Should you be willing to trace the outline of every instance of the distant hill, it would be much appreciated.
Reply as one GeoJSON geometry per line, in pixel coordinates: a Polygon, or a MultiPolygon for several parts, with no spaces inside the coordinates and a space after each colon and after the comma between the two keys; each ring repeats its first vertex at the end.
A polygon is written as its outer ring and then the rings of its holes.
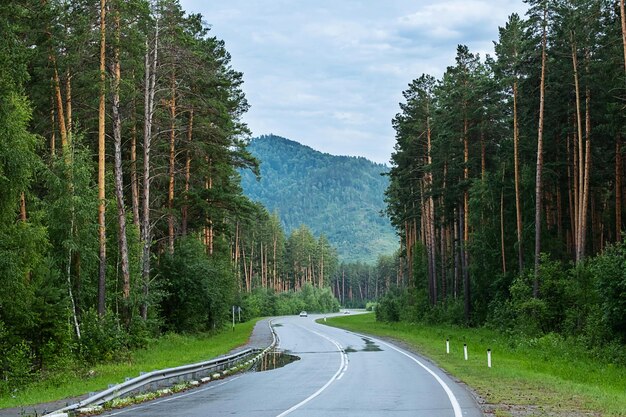
{"type": "Polygon", "coordinates": [[[369,263],[375,262],[380,254],[391,254],[397,249],[398,240],[388,219],[379,215],[385,207],[383,197],[389,179],[381,174],[388,171],[388,167],[360,157],[335,156],[320,152],[291,140],[272,135],[268,135],[253,139],[249,147],[250,152],[261,160],[261,180],[259,181],[249,172],[242,173],[242,188],[248,197],[265,205],[270,212],[277,210],[287,234],[304,223],[317,235],[323,233],[338,250],[340,260],[350,262],[362,261],[369,263]]]}

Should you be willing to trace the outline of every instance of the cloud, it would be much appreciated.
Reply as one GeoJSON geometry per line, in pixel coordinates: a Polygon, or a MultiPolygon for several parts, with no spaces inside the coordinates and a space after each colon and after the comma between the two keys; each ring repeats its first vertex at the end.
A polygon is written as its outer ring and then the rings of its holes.
{"type": "Polygon", "coordinates": [[[516,12],[522,16],[526,7],[521,0],[388,0],[380,1],[362,0],[270,1],[230,0],[226,2],[194,0],[181,0],[182,7],[189,12],[200,12],[212,27],[212,34],[225,40],[226,47],[231,54],[233,67],[244,73],[244,91],[252,108],[244,117],[255,135],[275,133],[332,154],[361,155],[378,162],[388,162],[396,140],[390,121],[398,111],[403,89],[424,72],[440,78],[448,65],[453,65],[457,43],[467,44],[472,52],[492,52],[492,41],[497,39],[498,27],[504,25],[509,14],[516,12]]]}

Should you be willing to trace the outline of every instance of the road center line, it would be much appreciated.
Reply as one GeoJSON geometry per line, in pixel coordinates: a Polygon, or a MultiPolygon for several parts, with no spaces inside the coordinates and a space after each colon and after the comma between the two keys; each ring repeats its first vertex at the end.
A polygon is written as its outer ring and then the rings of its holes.
{"type": "Polygon", "coordinates": [[[313,333],[329,341],[335,345],[341,357],[341,362],[339,367],[337,371],[326,383],[326,384],[319,389],[314,393],[299,403],[293,406],[287,410],[276,416],[277,417],[283,417],[287,415],[301,407],[319,395],[335,381],[340,379],[347,370],[348,364],[346,354],[340,344],[336,341],[330,338],[325,335],[315,331],[299,326],[298,327],[313,333]]]}

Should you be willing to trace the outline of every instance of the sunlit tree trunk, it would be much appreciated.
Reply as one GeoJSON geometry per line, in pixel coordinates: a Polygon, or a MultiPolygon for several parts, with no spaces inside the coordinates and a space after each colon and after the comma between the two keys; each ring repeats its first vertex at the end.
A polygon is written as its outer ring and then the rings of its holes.
{"type": "Polygon", "coordinates": [[[193,125],[194,111],[195,110],[191,109],[189,119],[189,125],[188,129],[187,138],[188,148],[186,152],[185,171],[185,185],[184,204],[182,209],[182,213],[181,230],[182,235],[187,235],[188,207],[188,195],[190,188],[191,166],[191,153],[190,149],[192,141],[193,135],[193,125]]]}
{"type": "MultiPolygon", "coordinates": [[[[591,97],[589,85],[585,90],[585,129],[584,172],[584,176],[582,185],[583,189],[582,199],[580,230],[580,243],[577,261],[582,261],[585,256],[587,230],[589,199],[590,176],[591,162],[591,120],[590,115],[591,97]]],[[[586,68],[587,74],[589,70],[589,51],[587,50],[585,54],[586,68]]]]}
{"type": "MultiPolygon", "coordinates": [[[[139,203],[139,185],[137,171],[137,137],[136,114],[135,100],[133,98],[132,111],[131,143],[130,148],[130,164],[131,162],[130,171],[131,193],[133,220],[134,225],[138,228],[140,227],[139,203]]],[[[134,80],[134,73],[133,78],[134,80]]]]}
{"type": "Polygon", "coordinates": [[[150,162],[152,131],[152,120],[154,112],[154,100],[156,80],[156,72],[158,57],[159,23],[157,18],[155,26],[155,36],[152,57],[150,53],[149,43],[146,39],[145,69],[144,115],[143,162],[143,194],[141,228],[142,252],[142,263],[143,301],[141,307],[141,315],[144,320],[147,320],[151,259],[152,233],[150,219],[150,162]]]}
{"type": "MultiPolygon", "coordinates": [[[[120,86],[121,78],[120,55],[120,13],[119,5],[114,17],[115,31],[115,41],[113,69],[114,80],[113,81],[113,101],[112,105],[114,148],[114,158],[115,190],[117,203],[119,234],[118,238],[119,244],[121,270],[122,276],[122,298],[127,301],[130,297],[130,280],[128,248],[126,232],[126,210],[124,200],[124,190],[122,166],[122,128],[120,112],[120,86]]],[[[129,306],[124,305],[124,310],[129,306]]]]}
{"type": "MultiPolygon", "coordinates": [[[[622,138],[619,134],[615,142],[615,238],[618,242],[622,240],[621,236],[622,232],[622,176],[623,172],[622,163],[621,142],[622,138]]],[[[626,14],[624,11],[624,0],[620,0],[619,4],[620,8],[620,15],[622,26],[622,46],[624,54],[624,70],[626,73],[626,14]]]]}
{"type": "Polygon", "coordinates": [[[105,69],[106,45],[106,0],[100,0],[100,66],[99,70],[100,76],[100,88],[98,128],[98,200],[99,204],[98,209],[99,241],[99,260],[98,299],[98,315],[103,316],[105,312],[106,270],[106,236],[105,213],[105,105],[105,80],[106,76],[105,69]]]}
{"type": "Polygon", "coordinates": [[[169,160],[169,175],[168,198],[168,248],[171,255],[174,251],[174,212],[173,208],[174,200],[175,172],[175,152],[176,126],[176,78],[175,73],[172,73],[171,80],[171,97],[169,102],[170,108],[170,137],[169,160]]]}
{"type": "Polygon", "coordinates": [[[51,127],[51,132],[49,144],[50,150],[50,155],[54,157],[56,154],[56,127],[55,104],[54,105],[55,98],[54,93],[51,99],[50,115],[51,127]]]}
{"type": "Polygon", "coordinates": [[[621,151],[621,138],[619,135],[616,139],[616,151],[615,174],[615,219],[616,241],[621,243],[622,235],[621,237],[622,227],[621,229],[622,221],[622,179],[623,167],[621,151]]]}
{"type": "Polygon", "coordinates": [[[539,272],[541,248],[541,220],[542,198],[542,182],[543,160],[543,139],[544,119],[545,85],[546,55],[547,29],[547,6],[544,6],[542,41],[540,91],[540,102],[538,132],[536,172],[535,231],[535,261],[533,291],[533,297],[538,297],[539,291],[539,272]]]}
{"type": "Polygon", "coordinates": [[[513,123],[514,145],[514,165],[516,213],[517,246],[518,252],[518,261],[519,273],[521,274],[523,270],[523,246],[522,242],[523,238],[522,232],[523,232],[521,205],[520,175],[519,158],[519,139],[518,112],[517,104],[518,96],[518,81],[516,77],[513,83],[513,123]]]}
{"type": "Polygon", "coordinates": [[[53,83],[55,92],[55,96],[57,109],[57,118],[59,127],[59,131],[61,138],[61,147],[63,152],[67,146],[67,132],[65,116],[65,111],[63,102],[61,89],[57,66],[56,62],[56,58],[53,51],[50,54],[50,60],[52,64],[53,68],[53,83]]]}

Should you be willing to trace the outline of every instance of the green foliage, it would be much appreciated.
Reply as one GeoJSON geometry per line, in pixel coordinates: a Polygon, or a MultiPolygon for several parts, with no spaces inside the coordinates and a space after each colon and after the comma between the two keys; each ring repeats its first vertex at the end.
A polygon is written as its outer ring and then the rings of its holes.
{"type": "Polygon", "coordinates": [[[318,288],[306,283],[301,290],[296,292],[290,291],[277,294],[272,289],[260,288],[256,288],[250,293],[244,294],[241,299],[242,315],[242,320],[248,320],[256,317],[298,314],[301,311],[306,311],[310,313],[329,313],[339,311],[339,303],[328,287],[318,288]]]}
{"type": "Polygon", "coordinates": [[[15,389],[28,382],[33,372],[32,365],[32,350],[28,343],[24,340],[19,341],[9,335],[8,331],[5,327],[4,323],[0,320],[0,349],[3,353],[0,359],[0,395],[7,395],[15,389]]]}
{"type": "Polygon", "coordinates": [[[82,359],[89,364],[118,360],[125,358],[128,354],[128,344],[127,335],[118,317],[110,311],[106,313],[103,317],[99,317],[97,313],[94,309],[90,309],[82,315],[81,326],[81,337],[79,341],[79,349],[82,359]]]}
{"type": "Polygon", "coordinates": [[[399,322],[402,315],[402,311],[406,306],[403,300],[404,293],[397,288],[394,288],[389,291],[381,298],[379,300],[375,312],[377,321],[390,322],[399,322]]]}
{"type": "Polygon", "coordinates": [[[211,257],[206,257],[206,248],[196,235],[178,240],[174,253],[163,257],[157,273],[160,278],[164,295],[161,305],[165,329],[169,331],[196,332],[220,328],[229,322],[230,310],[234,300],[234,283],[232,279],[232,270],[227,253],[218,253],[211,257]]]}
{"type": "Polygon", "coordinates": [[[597,283],[595,291],[597,291],[601,316],[596,318],[598,327],[604,324],[610,328],[615,336],[626,343],[626,243],[621,243],[610,247],[601,255],[590,261],[589,267],[597,283]]]}

